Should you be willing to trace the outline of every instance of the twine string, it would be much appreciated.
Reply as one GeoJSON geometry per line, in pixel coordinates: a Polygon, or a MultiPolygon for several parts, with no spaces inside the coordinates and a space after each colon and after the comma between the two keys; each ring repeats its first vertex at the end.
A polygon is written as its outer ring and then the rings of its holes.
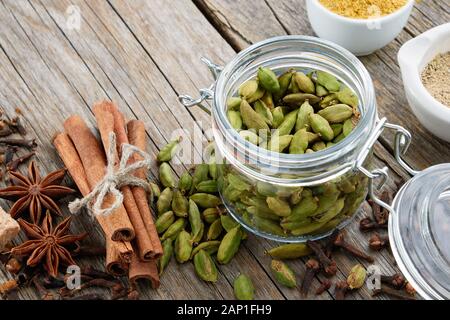
{"type": "Polygon", "coordinates": [[[106,155],[107,159],[106,171],[104,176],[91,192],[81,199],[76,199],[69,204],[69,211],[73,214],[78,213],[83,207],[87,208],[90,215],[97,216],[106,216],[118,209],[123,202],[123,195],[119,189],[124,186],[132,186],[141,187],[150,192],[150,186],[147,181],[134,176],[134,171],[145,168],[149,169],[153,160],[148,154],[135,146],[128,144],[122,144],[122,154],[117,171],[115,168],[116,142],[116,136],[112,131],[109,135],[110,144],[106,155]],[[114,197],[114,202],[108,207],[102,208],[105,197],[110,194],[114,197]],[[139,155],[144,159],[128,164],[129,160],[135,154],[139,155]]]}

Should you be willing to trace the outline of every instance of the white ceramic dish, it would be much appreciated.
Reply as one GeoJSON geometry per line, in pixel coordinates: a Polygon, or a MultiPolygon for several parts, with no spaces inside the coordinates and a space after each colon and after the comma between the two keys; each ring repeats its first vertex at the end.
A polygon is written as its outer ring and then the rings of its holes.
{"type": "Polygon", "coordinates": [[[306,0],[309,20],[315,33],[321,38],[332,41],[344,47],[356,55],[360,56],[367,55],[385,46],[397,37],[405,26],[407,22],[414,4],[415,0],[408,0],[407,4],[398,10],[388,15],[377,18],[365,19],[358,19],[348,18],[337,14],[327,9],[317,0],[306,0]]]}
{"type": "Polygon", "coordinates": [[[450,108],[442,104],[431,95],[424,86],[421,80],[421,73],[428,63],[435,58],[436,55],[450,51],[450,23],[448,23],[429,30],[417,37],[405,43],[401,48],[398,54],[398,59],[402,74],[403,81],[407,98],[411,108],[418,119],[428,130],[438,137],[449,142],[450,142],[450,108]]]}

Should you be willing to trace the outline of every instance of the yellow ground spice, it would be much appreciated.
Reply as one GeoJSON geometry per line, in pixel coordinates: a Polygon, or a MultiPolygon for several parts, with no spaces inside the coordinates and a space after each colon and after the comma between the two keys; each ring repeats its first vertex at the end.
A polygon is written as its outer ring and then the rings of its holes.
{"type": "Polygon", "coordinates": [[[319,0],[320,3],[331,11],[335,13],[349,18],[366,19],[376,17],[384,16],[392,13],[396,11],[405,5],[409,0],[319,0]]]}

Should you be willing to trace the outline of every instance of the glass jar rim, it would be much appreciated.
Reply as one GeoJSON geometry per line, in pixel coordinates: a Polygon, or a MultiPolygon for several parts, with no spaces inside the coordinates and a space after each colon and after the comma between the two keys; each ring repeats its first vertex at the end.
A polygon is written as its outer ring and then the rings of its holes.
{"type": "MultiPolygon", "coordinates": [[[[377,118],[377,111],[375,93],[372,80],[368,71],[359,59],[347,50],[332,42],[315,37],[307,36],[288,35],[271,38],[254,44],[238,54],[224,67],[217,80],[214,91],[213,116],[214,121],[213,126],[214,131],[219,130],[224,133],[227,141],[233,143],[235,147],[253,159],[260,159],[269,163],[275,156],[280,166],[300,168],[307,168],[312,165],[317,165],[321,163],[330,163],[347,154],[355,149],[355,141],[359,141],[370,125],[373,127],[377,118]],[[250,143],[240,136],[231,126],[227,118],[225,104],[229,93],[224,91],[228,80],[233,74],[233,70],[243,61],[255,53],[264,51],[268,47],[275,44],[293,44],[297,43],[312,44],[323,49],[322,51],[328,50],[334,54],[332,58],[338,59],[352,66],[360,77],[364,91],[364,99],[367,103],[367,109],[362,115],[358,124],[348,137],[335,145],[319,152],[299,155],[278,153],[266,150],[250,143]]],[[[272,183],[279,184],[301,185],[311,183],[311,179],[306,178],[288,179],[267,176],[254,171],[238,161],[228,158],[242,172],[260,179],[269,179],[272,183]]],[[[347,172],[353,168],[351,163],[347,163],[320,176],[318,181],[316,176],[313,182],[322,183],[347,172]]],[[[216,143],[220,141],[216,135],[216,143]]]]}

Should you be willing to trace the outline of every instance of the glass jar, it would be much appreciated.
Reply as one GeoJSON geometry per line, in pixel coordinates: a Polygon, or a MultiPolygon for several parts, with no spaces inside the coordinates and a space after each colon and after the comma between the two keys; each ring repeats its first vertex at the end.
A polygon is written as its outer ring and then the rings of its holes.
{"type": "MultiPolygon", "coordinates": [[[[284,36],[269,39],[256,44],[241,52],[223,68],[204,60],[218,80],[209,88],[200,90],[201,97],[195,100],[188,96],[180,96],[180,101],[186,106],[200,105],[205,111],[211,111],[201,103],[206,99],[212,99],[212,125],[217,158],[222,160],[219,172],[219,189],[224,204],[233,217],[246,229],[260,236],[282,242],[301,242],[322,238],[330,234],[336,227],[341,228],[350,222],[369,192],[373,197],[372,179],[380,177],[385,180],[387,176],[387,168],[371,170],[371,149],[384,127],[397,130],[396,143],[397,159],[403,163],[399,155],[406,150],[410,139],[409,133],[400,127],[386,123],[386,119],[378,119],[375,94],[371,77],[363,65],[353,54],[333,43],[313,37],[301,36],[284,36]],[[310,154],[295,155],[272,152],[250,143],[242,138],[231,126],[226,115],[226,100],[237,92],[239,85],[256,76],[259,66],[268,67],[278,74],[291,68],[304,71],[321,70],[332,74],[356,93],[359,98],[360,121],[352,133],[339,143],[324,150],[310,154]]],[[[375,196],[374,202],[382,204],[375,196]]]]}

